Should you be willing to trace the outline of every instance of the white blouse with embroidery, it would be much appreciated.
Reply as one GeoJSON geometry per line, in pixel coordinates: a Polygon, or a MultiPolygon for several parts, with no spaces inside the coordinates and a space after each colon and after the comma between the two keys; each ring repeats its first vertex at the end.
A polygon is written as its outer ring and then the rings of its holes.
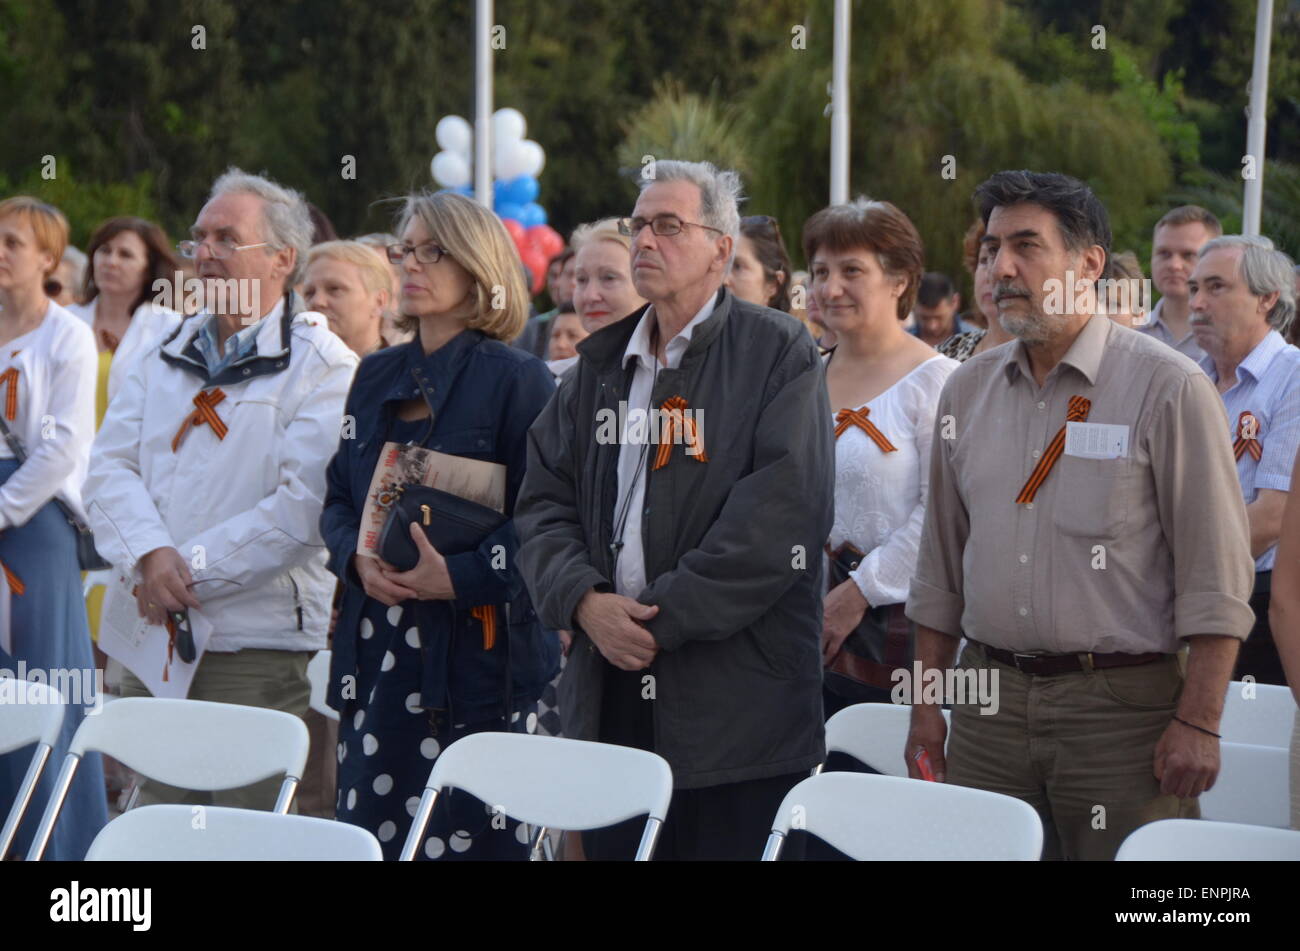
{"type": "Polygon", "coordinates": [[[919,365],[885,391],[856,410],[868,409],[867,418],[897,450],[885,453],[861,426],[850,423],[836,441],[835,513],[829,544],[833,551],[847,540],[867,555],[851,576],[872,607],[905,602],[915,569],[927,498],[931,443],[939,394],[949,374],[959,366],[958,362],[938,354],[919,365]]]}

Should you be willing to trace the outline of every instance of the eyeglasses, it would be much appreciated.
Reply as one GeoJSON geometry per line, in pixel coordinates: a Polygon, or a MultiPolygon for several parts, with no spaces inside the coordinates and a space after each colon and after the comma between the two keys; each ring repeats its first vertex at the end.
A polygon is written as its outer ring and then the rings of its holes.
{"type": "MultiPolygon", "coordinates": [[[[169,634],[173,635],[176,653],[183,663],[192,663],[196,658],[197,650],[193,635],[188,609],[174,612],[168,612],[169,634]]],[[[209,582],[221,582],[239,586],[243,584],[232,579],[216,578],[207,578],[189,583],[186,587],[191,590],[198,584],[209,582]]]]}
{"type": "MultiPolygon", "coordinates": [[[[221,239],[208,244],[210,254],[214,259],[221,260],[228,258],[235,252],[269,246],[269,242],[263,242],[245,245],[236,245],[231,239],[221,239]]],[[[206,241],[184,240],[175,245],[178,252],[185,259],[195,259],[199,249],[206,241]]]]}
{"type": "Polygon", "coordinates": [[[414,253],[417,262],[421,264],[436,264],[441,258],[449,253],[434,242],[426,242],[416,246],[405,244],[399,244],[387,245],[386,250],[388,260],[395,265],[402,265],[409,254],[414,253]]]}
{"type": "Polygon", "coordinates": [[[702,224],[684,221],[673,215],[662,215],[650,220],[638,217],[627,217],[619,219],[618,224],[619,231],[622,235],[635,238],[647,224],[651,227],[653,234],[660,236],[673,236],[679,234],[687,226],[698,227],[714,231],[722,235],[724,232],[714,227],[702,224]]]}

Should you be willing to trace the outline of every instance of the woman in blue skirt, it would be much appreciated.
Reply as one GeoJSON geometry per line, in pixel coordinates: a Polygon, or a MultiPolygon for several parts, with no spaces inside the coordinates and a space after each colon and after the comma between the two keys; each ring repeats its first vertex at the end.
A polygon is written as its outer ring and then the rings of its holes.
{"type": "MultiPolygon", "coordinates": [[[[505,466],[504,513],[510,517],[525,465],[527,431],[555,388],[543,362],[507,344],[526,324],[528,299],[514,248],[500,220],[473,201],[449,192],[409,197],[399,220],[400,244],[389,247],[389,257],[402,271],[402,328],[419,331],[412,342],[373,353],[362,361],[348,398],[345,431],[330,467],[321,529],[344,592],[334,636],[329,702],[340,714],[336,818],[367,828],[377,836],[388,859],[397,859],[431,768],[446,746],[476,731],[534,731],[537,698],[558,669],[558,639],[538,622],[514,564],[517,545],[512,519],[484,539],[474,551],[442,555],[412,526],[420,564],[405,573],[357,548],[361,518],[373,474],[385,442],[410,443],[443,453],[505,466]]],[[[526,859],[524,829],[508,817],[509,804],[485,804],[462,791],[441,798],[415,854],[419,859],[526,859]]]]}
{"type": "MultiPolygon", "coordinates": [[[[96,702],[99,679],[95,672],[76,548],[76,535],[66,512],[84,520],[80,497],[93,435],[97,354],[91,330],[83,322],[45,297],[43,283],[60,261],[69,236],[67,222],[59,211],[32,198],[16,197],[0,202],[0,414],[18,448],[0,439],[0,553],[4,582],[0,596],[8,600],[8,629],[0,629],[0,676],[12,675],[61,687],[68,695],[63,729],[12,848],[12,855],[25,856],[74,732],[96,702]]],[[[94,753],[83,760],[43,857],[58,860],[79,860],[108,817],[101,757],[94,753]]],[[[0,756],[0,816],[7,815],[30,762],[32,746],[0,756]]]]}

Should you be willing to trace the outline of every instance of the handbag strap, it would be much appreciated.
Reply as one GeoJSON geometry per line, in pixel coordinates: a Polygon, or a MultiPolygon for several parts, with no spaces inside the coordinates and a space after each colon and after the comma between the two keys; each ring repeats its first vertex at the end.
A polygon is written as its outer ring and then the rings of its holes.
{"type": "MultiPolygon", "coordinates": [[[[12,431],[5,420],[4,415],[0,413],[0,433],[20,466],[27,462],[28,456],[20,437],[12,431]]],[[[65,518],[78,533],[85,535],[90,534],[91,530],[73,511],[70,506],[55,494],[51,499],[56,505],[65,518]]]]}

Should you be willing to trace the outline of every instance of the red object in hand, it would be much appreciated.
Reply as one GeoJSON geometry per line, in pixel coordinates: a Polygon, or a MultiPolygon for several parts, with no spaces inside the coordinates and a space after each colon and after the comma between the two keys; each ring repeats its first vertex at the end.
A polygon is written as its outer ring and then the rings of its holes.
{"type": "Polygon", "coordinates": [[[913,755],[913,759],[916,764],[921,776],[923,780],[932,782],[937,781],[932,769],[928,752],[924,748],[919,750],[913,755]]]}

